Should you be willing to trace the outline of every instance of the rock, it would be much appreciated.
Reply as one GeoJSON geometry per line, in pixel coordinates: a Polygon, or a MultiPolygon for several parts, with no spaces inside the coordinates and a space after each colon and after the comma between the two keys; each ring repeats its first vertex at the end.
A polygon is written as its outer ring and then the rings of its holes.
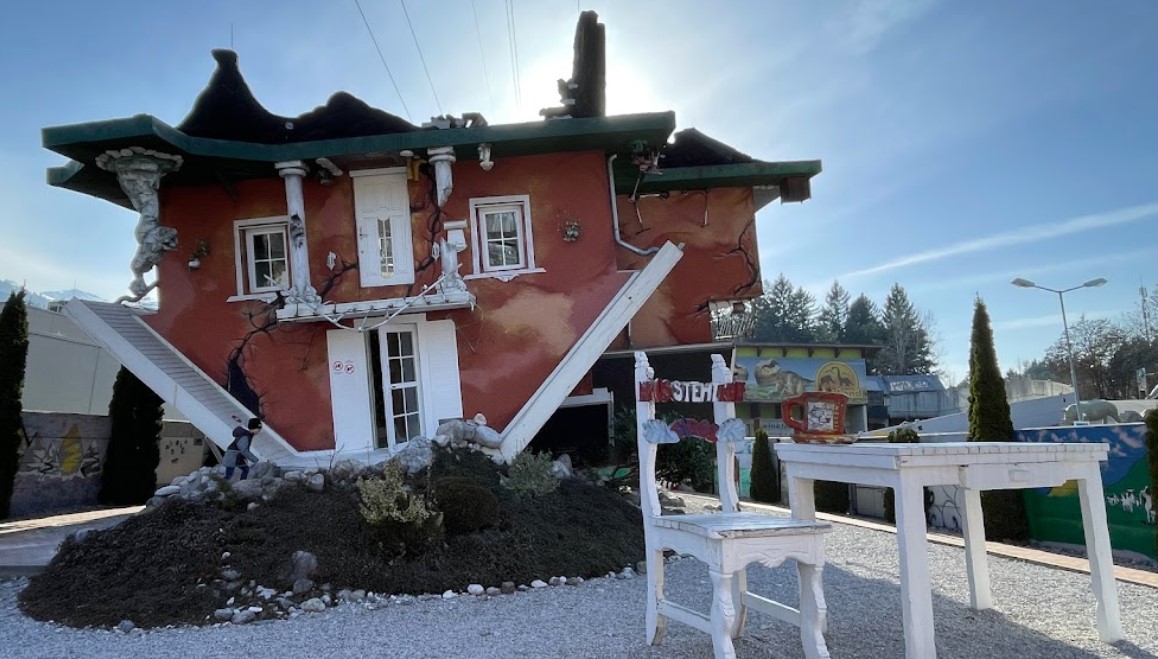
{"type": "Polygon", "coordinates": [[[294,581],[292,590],[294,595],[299,595],[307,593],[314,587],[314,583],[311,579],[301,578],[294,581]]]}
{"type": "Polygon", "coordinates": [[[361,589],[357,589],[352,592],[350,596],[351,600],[355,602],[359,602],[363,601],[367,599],[367,592],[361,589]]]}
{"type": "Polygon", "coordinates": [[[647,574],[647,564],[646,560],[642,560],[637,562],[635,570],[638,574],[645,575],[647,574]]]}
{"type": "Polygon", "coordinates": [[[256,590],[256,594],[261,598],[266,601],[270,600],[278,593],[275,589],[264,587],[258,587],[256,590]]]}
{"type": "Polygon", "coordinates": [[[238,581],[241,577],[241,573],[234,569],[229,568],[227,569],[223,569],[220,573],[221,578],[226,581],[238,581]]]}
{"type": "Polygon", "coordinates": [[[442,599],[451,599],[455,597],[456,597],[456,595],[453,590],[447,590],[441,595],[442,599]]]}
{"type": "Polygon", "coordinates": [[[121,621],[116,625],[116,629],[122,633],[129,633],[135,629],[135,624],[130,620],[126,619],[121,621]]]}
{"type": "Polygon", "coordinates": [[[256,619],[257,615],[256,613],[249,609],[238,610],[231,618],[230,622],[237,625],[250,623],[256,619]]]}
{"type": "Polygon", "coordinates": [[[500,588],[491,586],[486,588],[484,592],[487,596],[491,596],[491,597],[500,595],[502,592],[500,588]]]}
{"type": "Polygon", "coordinates": [[[429,466],[433,460],[433,446],[430,439],[423,437],[416,437],[406,442],[402,446],[390,459],[397,462],[407,475],[412,475],[429,466]]]}
{"type": "Polygon", "coordinates": [[[530,590],[530,586],[529,588],[526,584],[520,584],[516,589],[520,592],[526,592],[530,590]]]}
{"type": "Polygon", "coordinates": [[[573,475],[573,469],[571,460],[569,455],[564,454],[552,462],[552,473],[556,478],[561,479],[571,478],[573,475]]]}
{"type": "Polygon", "coordinates": [[[549,585],[541,580],[535,579],[530,585],[532,589],[540,589],[544,588],[549,585]]]}
{"type": "Polygon", "coordinates": [[[622,572],[616,575],[616,578],[621,579],[628,579],[633,578],[636,574],[632,567],[625,567],[622,572]]]}
{"type": "Polygon", "coordinates": [[[333,602],[333,598],[328,594],[324,594],[321,598],[324,604],[329,605],[333,602]]]}
{"type": "Polygon", "coordinates": [[[567,582],[565,577],[561,577],[555,576],[557,577],[551,577],[549,581],[549,585],[554,586],[558,586],[563,585],[567,582]]]}
{"type": "Polygon", "coordinates": [[[479,596],[484,594],[486,590],[481,584],[470,584],[467,589],[467,592],[471,595],[475,596],[479,596]]]}
{"type": "Polygon", "coordinates": [[[275,602],[281,609],[285,611],[289,611],[294,605],[293,601],[286,597],[278,597],[275,602]]]}
{"type": "Polygon", "coordinates": [[[317,473],[319,474],[314,474],[308,478],[306,486],[309,491],[318,492],[323,491],[325,484],[325,478],[323,474],[317,473]]]}
{"type": "Polygon", "coordinates": [[[157,489],[154,496],[161,497],[166,497],[171,496],[180,492],[181,491],[181,487],[173,485],[169,485],[157,489]]]}
{"type": "Polygon", "coordinates": [[[295,470],[286,472],[283,477],[286,482],[295,484],[304,482],[306,479],[304,472],[295,470]]]}
{"type": "Polygon", "coordinates": [[[164,503],[165,499],[161,497],[152,497],[147,500],[145,505],[149,508],[153,508],[158,506],[164,503]]]}
{"type": "Polygon", "coordinates": [[[277,475],[277,468],[275,464],[267,461],[258,461],[251,469],[250,474],[250,478],[260,481],[264,481],[268,477],[272,477],[277,475]]]}
{"type": "Polygon", "coordinates": [[[337,600],[340,602],[345,602],[352,601],[351,592],[349,589],[341,589],[337,594],[337,600]]]}
{"type": "Polygon", "coordinates": [[[222,553],[221,558],[221,562],[226,562],[231,557],[231,553],[232,552],[226,551],[222,553]]]}
{"type": "Polygon", "coordinates": [[[316,556],[309,552],[300,550],[293,553],[291,560],[292,564],[291,573],[291,580],[296,581],[300,579],[307,579],[312,576],[317,569],[318,565],[316,556]]]}
{"type": "Polygon", "coordinates": [[[235,612],[232,608],[222,608],[215,610],[213,615],[216,620],[223,622],[231,620],[235,612]]]}
{"type": "Polygon", "coordinates": [[[326,606],[322,599],[316,597],[306,600],[300,604],[300,610],[308,612],[320,612],[325,610],[326,606]]]}
{"type": "Polygon", "coordinates": [[[500,587],[501,594],[513,594],[516,590],[516,584],[511,581],[503,581],[500,587]]]}
{"type": "Polygon", "coordinates": [[[245,479],[237,482],[233,484],[233,491],[236,496],[245,501],[252,501],[260,498],[263,492],[261,482],[255,479],[245,479]]]}
{"type": "Polygon", "coordinates": [[[578,586],[584,583],[584,579],[579,576],[568,578],[568,585],[578,586]]]}
{"type": "Polygon", "coordinates": [[[69,535],[75,543],[82,543],[91,535],[95,532],[94,529],[83,529],[76,531],[69,535]]]}

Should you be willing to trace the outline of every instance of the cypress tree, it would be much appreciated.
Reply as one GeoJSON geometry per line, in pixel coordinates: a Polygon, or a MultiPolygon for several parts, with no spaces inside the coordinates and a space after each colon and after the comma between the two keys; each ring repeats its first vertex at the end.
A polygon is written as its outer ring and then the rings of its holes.
{"type": "MultiPolygon", "coordinates": [[[[1002,375],[998,363],[987,308],[979,296],[975,301],[970,354],[969,441],[1009,442],[1014,440],[1014,429],[1002,375]]],[[[981,495],[986,538],[997,541],[1006,540],[1023,541],[1028,539],[1028,529],[1022,492],[1018,490],[986,490],[981,495]]]]}
{"type": "Polygon", "coordinates": [[[122,367],[117,375],[109,408],[111,423],[111,434],[102,475],[101,503],[113,505],[137,505],[145,503],[156,491],[156,468],[159,462],[159,439],[163,419],[162,400],[133,374],[122,367]]]}
{"type": "Polygon", "coordinates": [[[22,423],[22,393],[28,348],[28,334],[27,311],[24,299],[25,294],[23,290],[11,293],[0,314],[0,520],[9,516],[15,477],[18,468],[22,423]]]}
{"type": "Polygon", "coordinates": [[[750,497],[755,501],[766,503],[780,503],[781,495],[778,480],[775,476],[771,450],[768,436],[764,428],[756,428],[752,454],[752,466],[750,476],[750,497]]]}

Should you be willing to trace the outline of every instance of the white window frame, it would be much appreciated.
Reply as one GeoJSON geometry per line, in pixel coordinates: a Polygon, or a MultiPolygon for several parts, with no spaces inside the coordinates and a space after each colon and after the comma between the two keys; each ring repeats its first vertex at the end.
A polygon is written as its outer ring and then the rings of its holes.
{"type": "Polygon", "coordinates": [[[529,195],[510,195],[475,198],[471,198],[469,202],[473,247],[473,267],[474,273],[465,278],[490,277],[508,279],[519,274],[545,272],[540,268],[536,267],[529,195]],[[493,267],[489,264],[486,233],[483,217],[485,212],[515,210],[519,216],[520,236],[520,264],[493,267]]]}
{"type": "Polygon", "coordinates": [[[388,448],[393,449],[410,439],[400,440],[395,427],[395,420],[399,416],[394,408],[392,393],[396,390],[413,388],[415,392],[417,410],[408,414],[417,413],[418,432],[415,436],[421,436],[426,430],[426,403],[424,390],[426,386],[422,364],[420,333],[416,325],[403,323],[389,323],[377,330],[379,342],[379,355],[382,378],[382,393],[388,448]],[[393,382],[390,377],[389,365],[390,359],[387,338],[389,333],[408,334],[411,338],[411,352],[409,356],[414,362],[414,380],[410,382],[393,382]]]}
{"type": "Polygon", "coordinates": [[[350,175],[354,181],[354,195],[355,235],[358,248],[360,281],[363,288],[411,284],[415,282],[411,221],[405,168],[379,168],[351,171],[350,175]],[[390,210],[362,208],[359,203],[359,188],[371,177],[389,177],[402,182],[403,194],[399,201],[402,208],[390,210]],[[380,235],[377,228],[380,221],[387,221],[390,226],[392,253],[394,260],[394,275],[388,277],[382,274],[377,262],[371,269],[364,255],[373,251],[381,259],[381,251],[379,247],[380,235]]]}
{"type": "Polygon", "coordinates": [[[234,222],[234,244],[236,283],[236,295],[230,297],[227,301],[255,300],[267,300],[273,298],[278,291],[288,289],[293,287],[291,263],[292,259],[289,232],[290,218],[286,215],[238,220],[234,222]],[[275,286],[256,287],[252,285],[256,275],[252,258],[253,242],[252,237],[260,233],[271,233],[276,231],[282,233],[285,239],[287,284],[286,289],[275,286]]]}

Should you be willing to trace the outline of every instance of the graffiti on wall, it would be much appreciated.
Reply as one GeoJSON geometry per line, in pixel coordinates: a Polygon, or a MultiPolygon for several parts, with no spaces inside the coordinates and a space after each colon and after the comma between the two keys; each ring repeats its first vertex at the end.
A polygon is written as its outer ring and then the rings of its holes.
{"type": "Polygon", "coordinates": [[[91,426],[84,417],[68,418],[75,415],[61,415],[55,418],[26,422],[18,471],[19,475],[53,476],[63,478],[85,478],[99,476],[108,441],[106,433],[94,428],[86,428],[89,432],[82,431],[82,426],[91,426]]]}
{"type": "MultiPolygon", "coordinates": [[[[1027,429],[1018,432],[1019,440],[1035,442],[1101,442],[1109,445],[1109,460],[1102,465],[1102,479],[1112,546],[1115,550],[1135,552],[1155,559],[1155,508],[1149,478],[1144,423],[1027,429]]],[[[1025,496],[1030,522],[1031,536],[1034,540],[1084,545],[1077,485],[1071,481],[1057,487],[1027,490],[1025,496]]]]}

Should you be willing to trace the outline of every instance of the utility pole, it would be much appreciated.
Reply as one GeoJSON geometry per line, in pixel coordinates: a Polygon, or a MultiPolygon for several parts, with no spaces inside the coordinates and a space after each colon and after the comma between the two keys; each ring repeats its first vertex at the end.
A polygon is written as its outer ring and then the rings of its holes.
{"type": "Polygon", "coordinates": [[[1141,299],[1141,312],[1145,338],[1148,344],[1151,340],[1151,331],[1149,319],[1149,312],[1148,308],[1149,304],[1148,296],[1148,292],[1140,276],[1140,286],[1139,291],[1141,299]]]}

